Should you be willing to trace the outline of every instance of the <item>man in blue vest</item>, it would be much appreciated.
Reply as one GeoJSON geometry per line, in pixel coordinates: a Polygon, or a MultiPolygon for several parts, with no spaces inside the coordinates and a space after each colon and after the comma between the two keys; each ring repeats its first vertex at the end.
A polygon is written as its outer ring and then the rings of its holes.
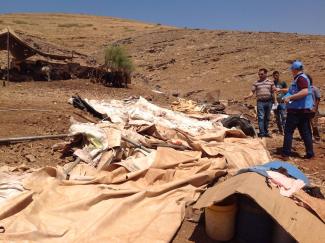
{"type": "Polygon", "coordinates": [[[312,117],[313,101],[311,85],[309,79],[303,71],[303,65],[301,61],[294,61],[291,66],[292,74],[294,78],[290,86],[287,94],[283,98],[285,104],[287,109],[287,117],[285,126],[283,148],[283,156],[290,156],[291,153],[293,134],[296,128],[298,128],[301,137],[304,142],[305,147],[306,151],[304,158],[309,159],[314,157],[312,135],[310,124],[310,121],[312,117]]]}

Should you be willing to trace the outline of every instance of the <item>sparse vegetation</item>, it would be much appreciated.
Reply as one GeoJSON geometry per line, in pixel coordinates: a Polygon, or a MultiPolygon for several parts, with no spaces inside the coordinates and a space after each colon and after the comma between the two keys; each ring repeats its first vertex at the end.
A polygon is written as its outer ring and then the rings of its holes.
{"type": "Polygon", "coordinates": [[[110,46],[105,49],[105,66],[113,71],[120,71],[129,73],[133,71],[134,69],[134,65],[131,59],[128,55],[126,51],[123,47],[115,45],[111,46],[110,46]]]}
{"type": "Polygon", "coordinates": [[[83,27],[92,27],[94,25],[92,24],[81,24],[78,26],[83,27]]]}
{"type": "Polygon", "coordinates": [[[73,27],[79,27],[79,24],[77,23],[67,23],[63,24],[58,24],[58,27],[70,28],[73,27]]]}
{"type": "Polygon", "coordinates": [[[13,20],[13,23],[18,24],[30,24],[28,22],[21,20],[13,20]]]}
{"type": "Polygon", "coordinates": [[[91,27],[94,25],[92,24],[87,24],[71,23],[67,23],[63,24],[58,24],[58,27],[70,28],[73,27],[91,27]]]}
{"type": "Polygon", "coordinates": [[[124,30],[128,32],[132,32],[136,30],[132,29],[131,29],[127,27],[124,27],[124,30]]]}

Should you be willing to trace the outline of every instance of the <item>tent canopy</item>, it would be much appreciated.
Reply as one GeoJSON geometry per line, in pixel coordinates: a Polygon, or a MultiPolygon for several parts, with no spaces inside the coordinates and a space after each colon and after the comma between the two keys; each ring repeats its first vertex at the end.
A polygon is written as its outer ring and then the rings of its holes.
{"type": "Polygon", "coordinates": [[[37,49],[33,47],[18,36],[14,31],[9,28],[3,29],[5,30],[0,31],[0,50],[7,50],[7,44],[8,34],[9,36],[9,49],[11,54],[15,59],[19,60],[23,60],[28,58],[34,55],[38,54],[45,57],[57,60],[60,60],[71,59],[71,56],[67,56],[54,54],[47,53],[37,49]]]}

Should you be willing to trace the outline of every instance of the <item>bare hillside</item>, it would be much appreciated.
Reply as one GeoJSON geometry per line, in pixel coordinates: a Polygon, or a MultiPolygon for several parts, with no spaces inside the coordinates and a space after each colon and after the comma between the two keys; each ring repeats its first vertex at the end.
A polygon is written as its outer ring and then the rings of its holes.
{"type": "Polygon", "coordinates": [[[204,100],[205,94],[216,89],[221,89],[222,98],[239,98],[249,91],[250,85],[256,78],[257,70],[262,67],[267,67],[270,71],[279,70],[285,80],[289,81],[291,77],[288,68],[290,62],[295,59],[300,59],[304,61],[307,71],[314,76],[316,82],[324,89],[325,79],[325,52],[325,36],[316,36],[281,33],[267,33],[228,31],[218,31],[183,29],[179,29],[158,24],[149,24],[129,20],[105,17],[82,15],[52,14],[9,14],[1,16],[0,29],[9,26],[26,38],[34,38],[42,41],[46,41],[63,48],[80,52],[94,57],[101,63],[103,59],[103,50],[108,44],[117,43],[124,45],[129,51],[132,56],[137,68],[134,79],[134,85],[141,83],[152,88],[161,87],[161,90],[169,94],[173,92],[190,98],[204,100]]]}

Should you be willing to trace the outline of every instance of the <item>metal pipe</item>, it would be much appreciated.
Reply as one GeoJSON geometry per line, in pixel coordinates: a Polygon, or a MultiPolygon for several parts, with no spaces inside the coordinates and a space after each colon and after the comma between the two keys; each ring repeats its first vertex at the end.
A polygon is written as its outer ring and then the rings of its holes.
{"type": "Polygon", "coordinates": [[[6,108],[2,109],[0,107],[0,112],[11,111],[30,111],[45,112],[58,112],[54,110],[36,109],[28,109],[30,108],[24,109],[18,109],[10,108],[4,109],[6,108]]]}
{"type": "Polygon", "coordinates": [[[72,135],[66,134],[59,134],[55,135],[50,135],[32,136],[21,137],[7,138],[0,138],[0,144],[16,143],[18,142],[29,141],[45,139],[49,139],[64,138],[71,136],[72,135]]]}

